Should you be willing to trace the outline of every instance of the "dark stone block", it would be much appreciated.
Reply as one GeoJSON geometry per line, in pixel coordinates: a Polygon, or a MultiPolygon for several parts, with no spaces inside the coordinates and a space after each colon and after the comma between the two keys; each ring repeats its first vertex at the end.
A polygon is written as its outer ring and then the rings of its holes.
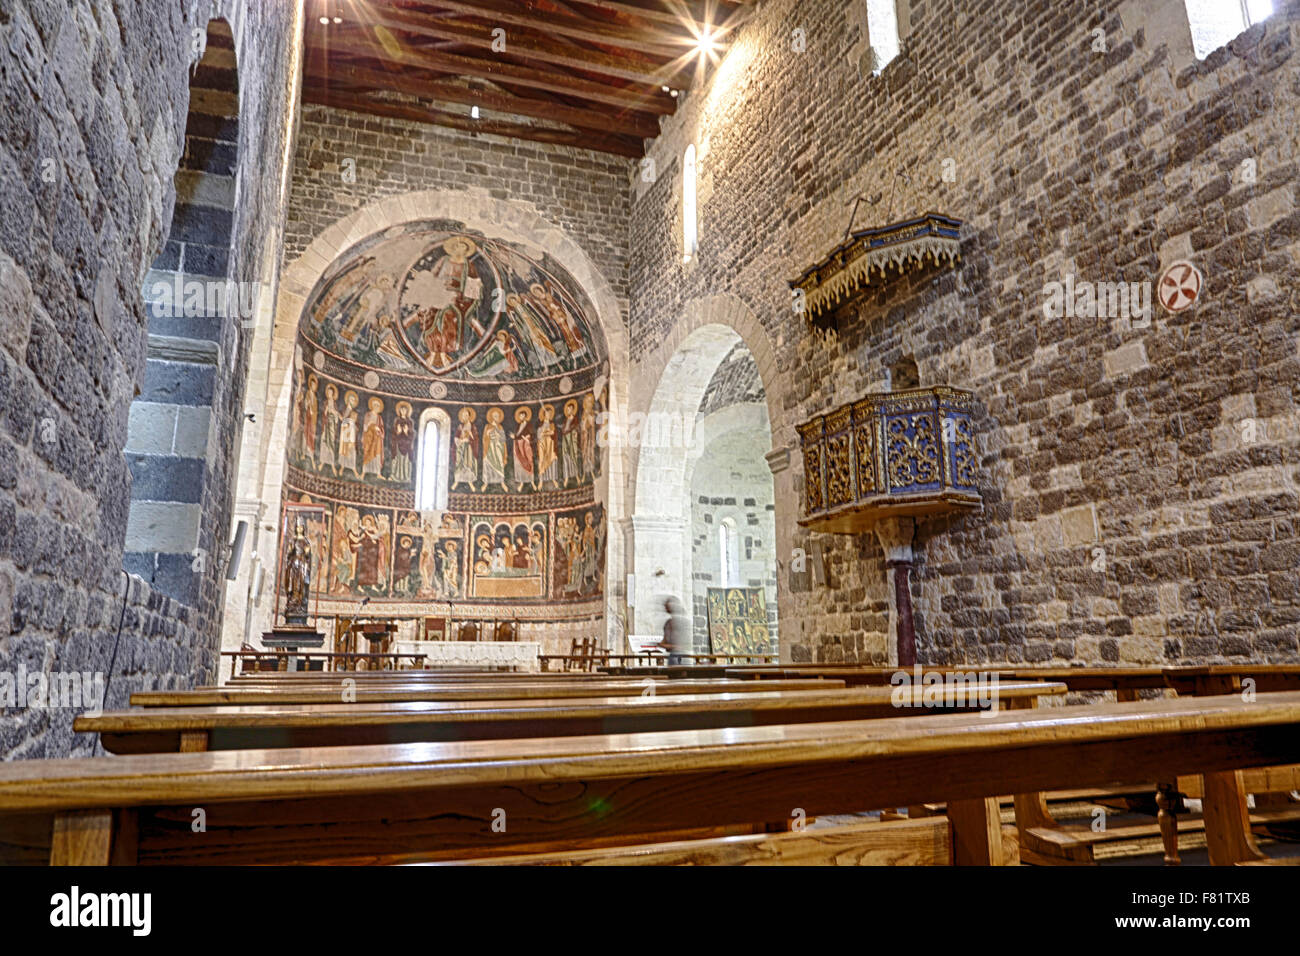
{"type": "Polygon", "coordinates": [[[198,503],[202,500],[205,469],[205,462],[201,459],[151,455],[128,455],[127,460],[132,479],[132,500],[138,500],[198,503]]]}
{"type": "Polygon", "coordinates": [[[207,206],[177,203],[174,208],[171,229],[168,237],[169,241],[190,242],[220,247],[229,245],[232,227],[232,215],[230,211],[207,206]]]}
{"type": "Polygon", "coordinates": [[[212,405],[216,369],[210,365],[154,360],[147,361],[144,381],[141,388],[140,400],[190,406],[212,405]]]}

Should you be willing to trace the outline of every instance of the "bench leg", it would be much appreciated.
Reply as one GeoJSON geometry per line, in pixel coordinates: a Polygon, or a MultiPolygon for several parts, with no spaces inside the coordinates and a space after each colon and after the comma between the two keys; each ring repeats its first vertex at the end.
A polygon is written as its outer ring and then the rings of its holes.
{"type": "Polygon", "coordinates": [[[960,866],[1004,866],[999,805],[997,797],[979,799],[947,801],[947,812],[952,832],[953,864],[960,866]]]}
{"type": "Polygon", "coordinates": [[[1229,771],[1204,774],[1203,813],[1207,843],[1211,865],[1232,865],[1236,863],[1267,858],[1256,845],[1251,830],[1241,771],[1229,771]]]}
{"type": "Polygon", "coordinates": [[[1173,783],[1157,783],[1156,801],[1158,809],[1157,817],[1164,850],[1164,864],[1168,866],[1182,865],[1179,854],[1177,824],[1177,814],[1182,808],[1181,796],[1173,783]]]}
{"type": "Polygon", "coordinates": [[[102,866],[109,865],[113,831],[113,812],[109,810],[61,812],[55,816],[53,824],[50,859],[50,866],[102,866]]]}
{"type": "Polygon", "coordinates": [[[209,743],[209,732],[204,730],[197,731],[180,731],[179,752],[207,752],[209,743]]]}

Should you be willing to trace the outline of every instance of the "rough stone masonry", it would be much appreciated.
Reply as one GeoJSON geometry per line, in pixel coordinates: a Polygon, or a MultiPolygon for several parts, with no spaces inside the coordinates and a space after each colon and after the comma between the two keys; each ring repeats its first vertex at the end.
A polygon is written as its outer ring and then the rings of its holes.
{"type": "MultiPolygon", "coordinates": [[[[1297,205],[1300,7],[1294,0],[1201,62],[1194,57],[1183,3],[914,2],[906,5],[901,53],[877,76],[862,70],[863,26],[844,0],[773,0],[762,5],[706,88],[696,88],[650,149],[659,176],[637,184],[631,220],[632,359],[644,366],[696,302],[725,293],[742,300],[781,359],[763,384],[785,412],[772,447],[795,446],[793,424],[886,385],[887,368],[910,355],[924,385],[948,382],[977,394],[983,514],[920,528],[913,588],[920,661],[1175,662],[1241,658],[1296,659],[1300,629],[1300,539],[1297,534],[1300,368],[1300,209],[1297,205]],[[960,264],[871,290],[831,336],[814,332],[793,312],[787,282],[840,241],[856,196],[865,196],[856,225],[880,225],[933,209],[964,220],[960,264]],[[1179,316],[1156,309],[1149,328],[1111,319],[1045,318],[1043,287],[1071,275],[1091,282],[1151,282],[1176,259],[1194,259],[1207,277],[1202,301],[1179,316]],[[680,234],[681,156],[697,143],[701,199],[699,254],[683,264],[680,234]]],[[[799,503],[777,494],[782,659],[885,662],[890,596],[880,544],[868,536],[808,536],[795,526],[799,503]],[[824,580],[791,571],[795,549],[826,548],[824,580]]],[[[791,455],[792,491],[802,492],[801,462],[791,455]]]]}
{"type": "MultiPolygon", "coordinates": [[[[199,59],[209,18],[227,19],[234,34],[241,102],[238,188],[228,276],[237,281],[257,280],[266,244],[278,245],[283,218],[282,177],[292,90],[291,65],[298,30],[292,5],[231,0],[161,4],[147,0],[18,0],[0,7],[0,85],[6,107],[0,116],[0,531],[0,670],[108,672],[120,621],[122,632],[107,704],[121,706],[134,688],[195,684],[215,675],[223,571],[219,559],[205,564],[194,604],[179,604],[136,579],[124,600],[123,550],[131,485],[124,453],[130,402],[141,384],[147,346],[147,320],[142,289],[145,271],[167,240],[189,104],[190,66],[199,59]]],[[[237,440],[247,357],[243,330],[233,321],[220,333],[221,367],[212,406],[215,451],[204,463],[212,493],[204,499],[199,545],[220,556],[228,534],[231,456],[237,440]]],[[[72,710],[19,707],[0,716],[0,757],[43,757],[87,752],[93,740],[71,733],[72,710]]]]}

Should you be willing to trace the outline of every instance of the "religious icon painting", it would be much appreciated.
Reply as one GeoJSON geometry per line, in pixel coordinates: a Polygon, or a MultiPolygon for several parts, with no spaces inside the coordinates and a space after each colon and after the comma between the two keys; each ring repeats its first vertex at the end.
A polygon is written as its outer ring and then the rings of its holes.
{"type": "Polygon", "coordinates": [[[349,598],[382,597],[390,593],[394,558],[393,547],[393,513],[389,511],[339,503],[335,511],[331,551],[332,570],[328,590],[329,595],[349,598]]]}
{"type": "Polygon", "coordinates": [[[471,596],[477,598],[544,598],[548,548],[548,521],[545,515],[472,517],[469,522],[471,558],[471,596]]]}
{"type": "Polygon", "coordinates": [[[599,503],[582,508],[557,513],[553,564],[552,597],[557,599],[592,598],[603,594],[606,533],[604,508],[599,503]]]}
{"type": "Polygon", "coordinates": [[[707,588],[706,600],[711,653],[738,655],[759,655],[773,653],[768,623],[765,591],[761,588],[707,588]]]}
{"type": "Polygon", "coordinates": [[[287,623],[305,623],[305,619],[316,615],[318,600],[327,578],[330,517],[328,509],[323,505],[307,502],[291,502],[284,505],[280,529],[278,567],[276,577],[276,608],[287,623]]]}
{"type": "Polygon", "coordinates": [[[503,304],[502,279],[497,267],[483,252],[478,241],[466,235],[455,234],[432,246],[414,265],[404,279],[401,291],[401,318],[396,324],[397,333],[406,349],[431,371],[441,373],[458,368],[476,355],[493,336],[503,304]]]}

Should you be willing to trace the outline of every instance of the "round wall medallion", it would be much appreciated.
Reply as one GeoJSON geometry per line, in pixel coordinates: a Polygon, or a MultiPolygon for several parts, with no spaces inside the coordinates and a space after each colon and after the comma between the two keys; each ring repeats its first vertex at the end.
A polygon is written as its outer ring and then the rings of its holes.
{"type": "Polygon", "coordinates": [[[572,379],[567,374],[559,380],[558,387],[560,393],[565,394],[569,393],[573,387],[572,379]]]}
{"type": "Polygon", "coordinates": [[[363,377],[363,384],[369,389],[373,390],[379,387],[380,381],[378,373],[373,370],[367,370],[363,377]]]}
{"type": "Polygon", "coordinates": [[[513,399],[516,393],[514,387],[508,384],[503,384],[498,390],[499,399],[504,402],[507,402],[513,399]]]}
{"type": "Polygon", "coordinates": [[[1202,272],[1193,264],[1183,259],[1171,264],[1160,277],[1157,294],[1163,308],[1170,313],[1178,313],[1191,307],[1197,301],[1203,282],[1202,272]]]}
{"type": "Polygon", "coordinates": [[[324,353],[320,350],[316,350],[313,357],[313,365],[318,370],[323,370],[326,363],[326,358],[324,353]]]}
{"type": "Polygon", "coordinates": [[[447,394],[447,386],[442,381],[433,381],[429,387],[429,393],[432,398],[439,399],[445,398],[447,394]]]}

